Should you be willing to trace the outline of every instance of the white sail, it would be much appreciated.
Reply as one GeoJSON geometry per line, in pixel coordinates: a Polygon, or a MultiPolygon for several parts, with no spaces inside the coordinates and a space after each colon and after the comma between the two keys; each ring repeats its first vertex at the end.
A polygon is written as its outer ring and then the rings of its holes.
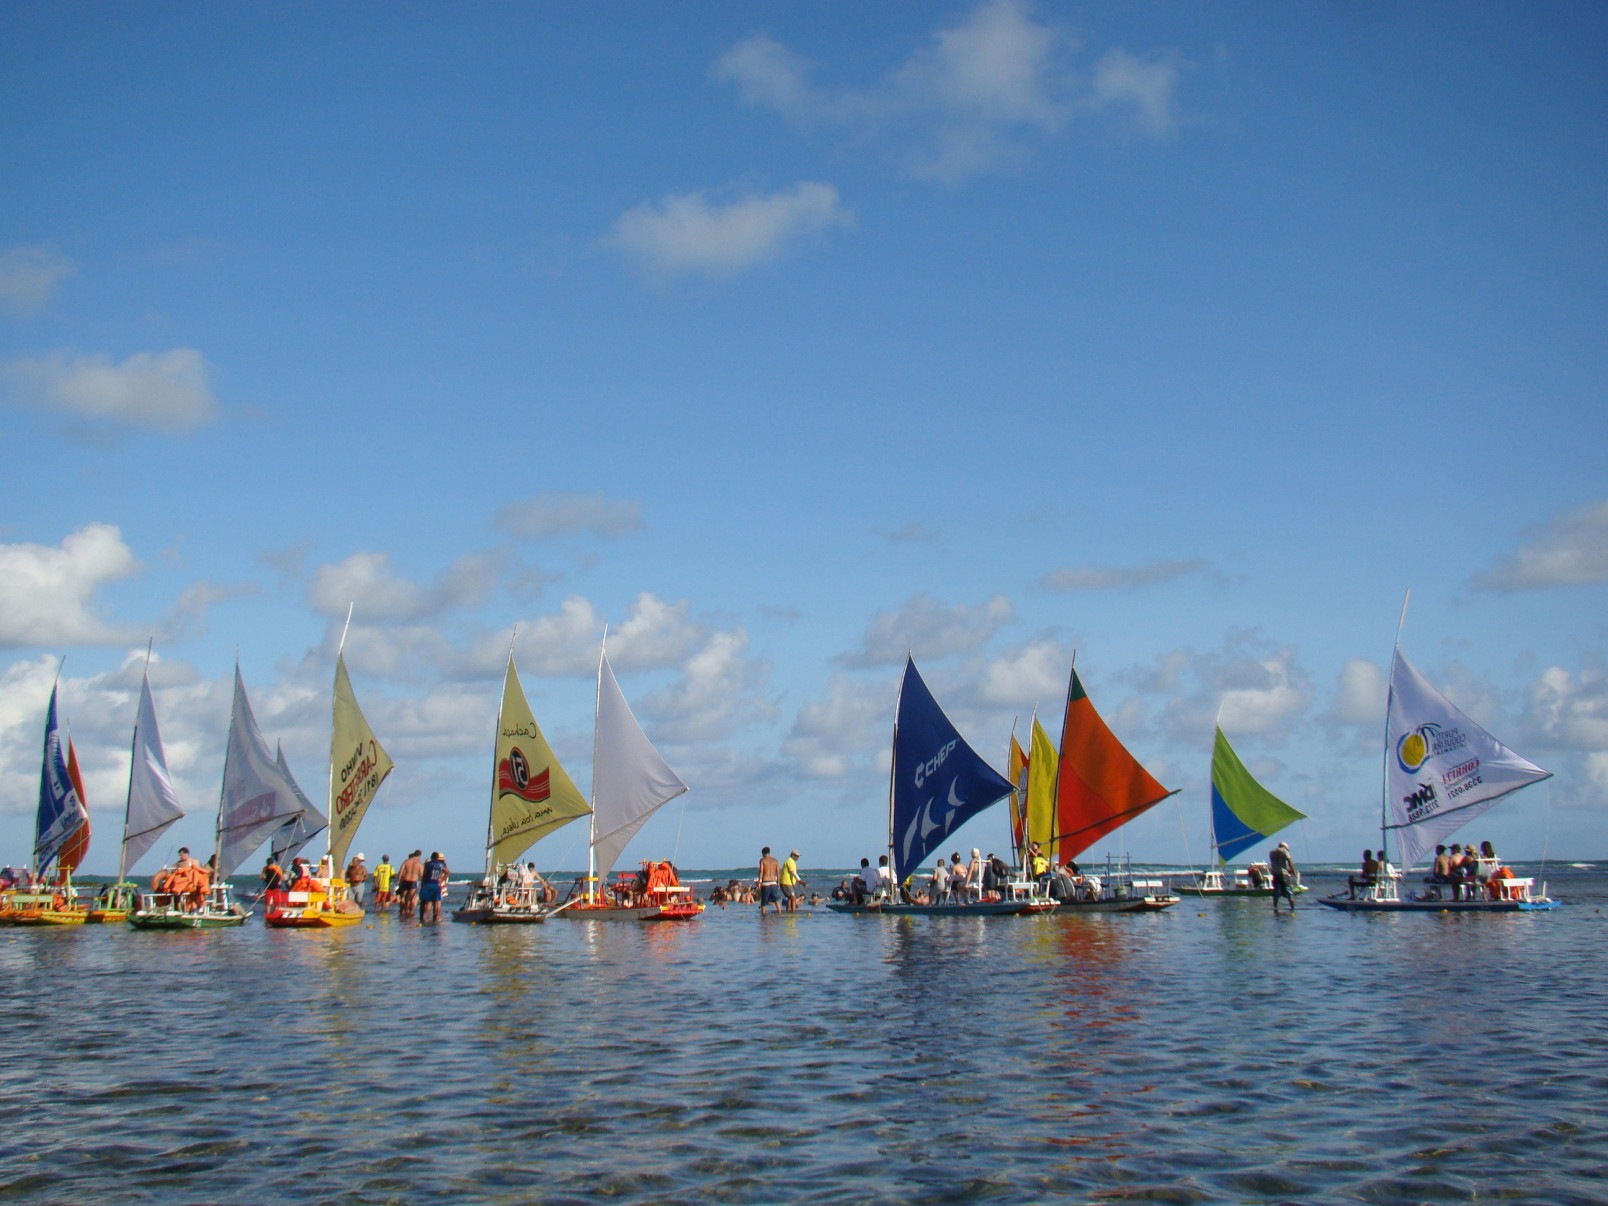
{"type": "Polygon", "coordinates": [[[270,854],[275,862],[282,865],[289,859],[293,858],[327,827],[327,817],[310,800],[294,778],[286,762],[281,744],[276,747],[276,766],[300,803],[302,809],[296,816],[279,827],[270,838],[270,854]]]}
{"type": "Polygon", "coordinates": [[[169,827],[184,815],[184,810],[177,798],[166,763],[147,673],[144,679],[134,733],[125,825],[120,866],[120,877],[135,865],[169,827]]]}
{"type": "Polygon", "coordinates": [[[605,881],[624,847],[660,806],[688,790],[647,738],[622,695],[606,655],[600,656],[593,777],[594,847],[595,875],[605,881]]]}
{"type": "Polygon", "coordinates": [[[1426,681],[1398,650],[1393,661],[1387,719],[1386,784],[1390,821],[1386,827],[1397,832],[1404,872],[1410,870],[1440,841],[1492,807],[1502,797],[1518,789],[1550,777],[1551,773],[1520,757],[1460,711],[1426,681]]]}
{"type": "Polygon", "coordinates": [[[257,726],[237,664],[232,713],[218,823],[218,876],[227,878],[275,829],[300,813],[302,806],[295,788],[282,773],[257,726]]]}

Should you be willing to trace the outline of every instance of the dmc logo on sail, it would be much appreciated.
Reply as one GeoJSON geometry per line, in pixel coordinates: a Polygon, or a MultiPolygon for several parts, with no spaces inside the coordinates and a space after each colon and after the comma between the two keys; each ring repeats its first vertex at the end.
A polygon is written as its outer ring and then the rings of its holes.
{"type": "Polygon", "coordinates": [[[1401,798],[1406,807],[1408,823],[1416,823],[1438,809],[1438,797],[1432,781],[1420,782],[1416,790],[1401,798]]]}

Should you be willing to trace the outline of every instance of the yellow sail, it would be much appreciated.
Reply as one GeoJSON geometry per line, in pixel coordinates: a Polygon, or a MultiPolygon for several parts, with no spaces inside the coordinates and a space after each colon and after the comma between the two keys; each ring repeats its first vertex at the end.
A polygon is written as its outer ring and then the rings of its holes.
{"type": "Polygon", "coordinates": [[[1056,809],[1059,754],[1035,716],[1030,740],[1026,817],[1027,822],[1024,843],[1038,842],[1045,856],[1053,863],[1057,854],[1056,809]]]}
{"type": "Polygon", "coordinates": [[[509,658],[500,713],[495,753],[495,773],[488,834],[488,869],[513,861],[540,838],[575,819],[591,813],[589,803],[563,769],[534,718],[520,684],[513,658],[509,658]]]}
{"type": "Polygon", "coordinates": [[[377,741],[355,698],[342,654],[338,656],[334,689],[329,812],[329,838],[332,868],[337,876],[346,863],[346,855],[359,824],[383,781],[393,768],[393,762],[377,741]]]}

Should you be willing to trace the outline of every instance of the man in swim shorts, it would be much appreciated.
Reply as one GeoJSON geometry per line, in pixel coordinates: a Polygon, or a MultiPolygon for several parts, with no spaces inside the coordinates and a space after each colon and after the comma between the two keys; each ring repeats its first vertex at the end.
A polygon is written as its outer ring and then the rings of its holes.
{"type": "Polygon", "coordinates": [[[768,906],[774,904],[779,915],[782,911],[781,892],[779,884],[780,864],[772,857],[770,846],[764,846],[758,868],[759,905],[762,916],[768,906]]]}
{"type": "Polygon", "coordinates": [[[418,890],[424,875],[424,866],[420,858],[421,851],[415,849],[404,862],[398,871],[399,916],[404,919],[411,918],[414,914],[418,899],[418,890]]]}
{"type": "Polygon", "coordinates": [[[423,864],[423,876],[419,886],[419,918],[421,925],[427,921],[437,923],[440,918],[440,904],[449,871],[441,852],[437,851],[432,853],[430,860],[423,864]]]}

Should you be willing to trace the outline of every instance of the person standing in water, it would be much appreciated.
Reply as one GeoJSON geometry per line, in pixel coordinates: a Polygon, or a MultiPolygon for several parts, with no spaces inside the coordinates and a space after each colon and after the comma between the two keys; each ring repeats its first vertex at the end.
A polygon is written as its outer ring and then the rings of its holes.
{"type": "Polygon", "coordinates": [[[1271,852],[1269,859],[1273,886],[1273,910],[1277,914],[1280,896],[1288,900],[1291,914],[1295,909],[1295,901],[1293,893],[1297,873],[1293,858],[1286,843],[1282,842],[1271,852]]]}

